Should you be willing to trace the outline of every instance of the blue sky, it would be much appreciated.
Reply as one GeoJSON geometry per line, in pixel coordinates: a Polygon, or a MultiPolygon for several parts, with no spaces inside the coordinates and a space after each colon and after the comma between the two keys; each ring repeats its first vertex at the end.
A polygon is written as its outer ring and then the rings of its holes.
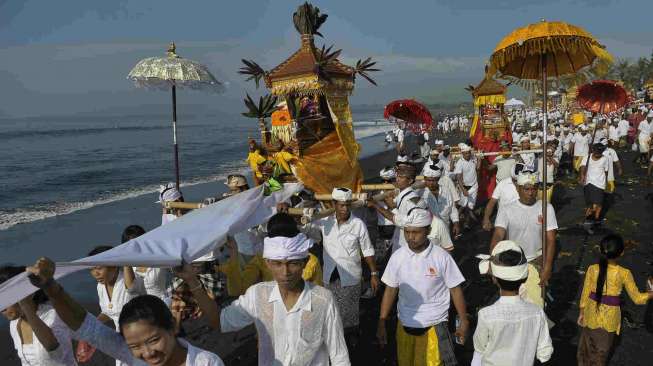
{"type": "MultiPolygon", "coordinates": [[[[135,89],[124,77],[140,58],[163,54],[168,42],[173,40],[178,44],[178,54],[205,63],[217,77],[228,84],[228,92],[219,96],[190,92],[180,94],[180,103],[202,105],[232,113],[239,112],[244,92],[260,93],[236,74],[241,58],[254,58],[266,69],[274,67],[298,47],[298,37],[292,25],[291,16],[299,1],[277,0],[273,1],[115,0],[0,0],[0,101],[0,114],[15,116],[57,114],[137,108],[145,104],[165,104],[169,98],[163,94],[135,89]]],[[[384,70],[375,76],[380,86],[374,87],[360,80],[352,98],[353,104],[382,104],[394,98],[415,97],[430,101],[465,101],[467,97],[463,87],[480,79],[485,61],[499,40],[514,28],[544,19],[564,21],[581,26],[601,40],[615,56],[633,58],[650,55],[653,50],[653,29],[651,25],[652,0],[474,0],[404,1],[332,0],[312,2],[330,15],[322,30],[326,40],[317,40],[343,49],[343,61],[353,63],[357,58],[373,56],[384,70]]]]}

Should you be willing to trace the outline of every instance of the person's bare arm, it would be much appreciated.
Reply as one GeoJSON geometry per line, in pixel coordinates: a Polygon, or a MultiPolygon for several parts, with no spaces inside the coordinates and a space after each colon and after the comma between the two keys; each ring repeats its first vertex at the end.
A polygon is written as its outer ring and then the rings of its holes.
{"type": "Polygon", "coordinates": [[[19,302],[20,307],[25,319],[31,327],[34,334],[38,340],[48,352],[52,352],[59,347],[59,343],[51,328],[36,315],[37,307],[34,303],[31,296],[29,296],[19,302]]]}
{"type": "Polygon", "coordinates": [[[465,344],[465,341],[469,327],[469,321],[467,317],[466,309],[466,305],[462,290],[460,286],[455,287],[450,289],[450,294],[460,321],[459,327],[455,330],[455,336],[460,339],[461,343],[465,344]]]}
{"type": "Polygon", "coordinates": [[[398,295],[399,289],[394,287],[386,286],[382,300],[380,310],[380,314],[377,331],[377,339],[380,345],[383,346],[387,344],[387,340],[386,321],[390,314],[395,301],[398,295]]]}
{"type": "Polygon", "coordinates": [[[484,213],[482,224],[484,230],[487,231],[491,230],[492,226],[490,219],[496,205],[497,201],[495,198],[490,198],[485,208],[484,213]]]}
{"type": "Polygon", "coordinates": [[[32,266],[27,267],[26,270],[30,275],[30,280],[35,286],[43,289],[60,319],[74,332],[80,328],[86,316],[87,312],[84,308],[69,296],[59,284],[55,281],[53,277],[56,268],[54,262],[47,258],[42,257],[32,266]]]}
{"type": "Polygon", "coordinates": [[[185,262],[182,266],[174,268],[175,274],[180,278],[188,285],[193,297],[202,311],[203,316],[211,327],[214,329],[220,330],[220,309],[217,303],[212,299],[209,296],[193,270],[192,266],[185,262]]]}
{"type": "Polygon", "coordinates": [[[541,278],[540,283],[541,286],[547,286],[550,278],[552,274],[552,269],[555,256],[556,242],[555,244],[557,230],[550,230],[546,232],[546,245],[544,249],[545,251],[546,262],[544,264],[540,278],[541,278]]]}
{"type": "Polygon", "coordinates": [[[135,274],[132,267],[130,266],[124,266],[123,269],[123,276],[126,289],[132,289],[134,285],[135,279],[135,274]]]}
{"type": "Polygon", "coordinates": [[[394,224],[394,215],[390,210],[380,206],[377,202],[368,199],[367,203],[368,207],[376,209],[377,212],[387,219],[393,222],[394,224]]]}
{"type": "Polygon", "coordinates": [[[364,259],[371,273],[375,273],[375,275],[371,275],[370,280],[370,285],[372,289],[372,291],[376,294],[380,285],[380,282],[374,256],[367,256],[369,257],[364,257],[364,259]]]}
{"type": "Polygon", "coordinates": [[[506,236],[506,229],[502,227],[496,226],[495,226],[490,245],[490,252],[491,252],[498,242],[503,241],[506,236]]]}

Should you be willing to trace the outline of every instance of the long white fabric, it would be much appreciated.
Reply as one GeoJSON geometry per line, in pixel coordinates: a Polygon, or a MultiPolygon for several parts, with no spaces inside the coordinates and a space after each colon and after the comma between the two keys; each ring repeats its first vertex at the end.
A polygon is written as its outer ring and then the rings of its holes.
{"type": "MultiPolygon", "coordinates": [[[[189,263],[215,249],[216,245],[223,245],[227,235],[232,235],[263,223],[273,214],[277,203],[285,201],[304,187],[300,184],[284,184],[283,189],[264,197],[263,186],[256,187],[203,208],[195,210],[169,223],[103,253],[69,262],[57,263],[56,279],[92,266],[119,266],[168,267],[177,266],[184,262],[189,263]]],[[[27,279],[27,275],[23,273],[7,281],[0,285],[0,310],[4,309],[37,290],[27,279]]]]}

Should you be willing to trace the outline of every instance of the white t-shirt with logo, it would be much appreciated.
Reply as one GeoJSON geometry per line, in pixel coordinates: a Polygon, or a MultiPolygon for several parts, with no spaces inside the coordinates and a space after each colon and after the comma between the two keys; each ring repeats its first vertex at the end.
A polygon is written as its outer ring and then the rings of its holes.
{"type": "MultiPolygon", "coordinates": [[[[523,249],[528,261],[532,260],[542,255],[542,200],[537,200],[535,204],[529,206],[518,201],[500,207],[495,222],[495,227],[501,227],[505,229],[507,233],[506,239],[514,241],[523,249]]],[[[551,204],[547,204],[547,231],[556,230],[558,227],[554,209],[551,204]]]]}

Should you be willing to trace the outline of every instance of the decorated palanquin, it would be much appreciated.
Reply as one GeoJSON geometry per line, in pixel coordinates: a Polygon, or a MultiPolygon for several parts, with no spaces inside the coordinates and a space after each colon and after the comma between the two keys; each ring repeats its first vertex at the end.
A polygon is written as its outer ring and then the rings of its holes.
{"type": "Polygon", "coordinates": [[[372,82],[366,72],[378,70],[370,68],[376,64],[369,59],[357,63],[356,67],[345,66],[337,59],[341,50],[332,51],[330,47],[315,47],[315,35],[321,36],[318,30],[328,16],[319,13],[319,9],[305,2],[293,15],[293,22],[300,35],[300,48],[284,61],[268,72],[263,71],[255,62],[243,60],[246,66],[240,72],[257,81],[262,78],[275,100],[280,101],[271,115],[271,128],[267,132],[265,124],[261,124],[262,134],[261,144],[269,153],[280,150],[280,146],[288,146],[296,158],[291,163],[293,175],[308,188],[316,193],[330,193],[334,187],[347,187],[358,192],[364,178],[358,162],[360,147],[355,139],[350,108],[348,98],[353,90],[357,74],[372,82]]]}
{"type": "MultiPolygon", "coordinates": [[[[499,151],[500,145],[503,140],[512,145],[512,139],[511,126],[504,113],[504,105],[506,101],[505,95],[507,87],[487,75],[476,87],[472,86],[465,88],[471,93],[474,100],[474,107],[475,111],[472,126],[470,130],[470,138],[476,151],[491,152],[499,151]]],[[[490,197],[496,184],[495,179],[495,172],[491,172],[486,169],[484,164],[479,176],[479,184],[478,199],[482,201],[490,197]]],[[[486,163],[492,163],[495,157],[491,156],[486,158],[486,163]]]]}

